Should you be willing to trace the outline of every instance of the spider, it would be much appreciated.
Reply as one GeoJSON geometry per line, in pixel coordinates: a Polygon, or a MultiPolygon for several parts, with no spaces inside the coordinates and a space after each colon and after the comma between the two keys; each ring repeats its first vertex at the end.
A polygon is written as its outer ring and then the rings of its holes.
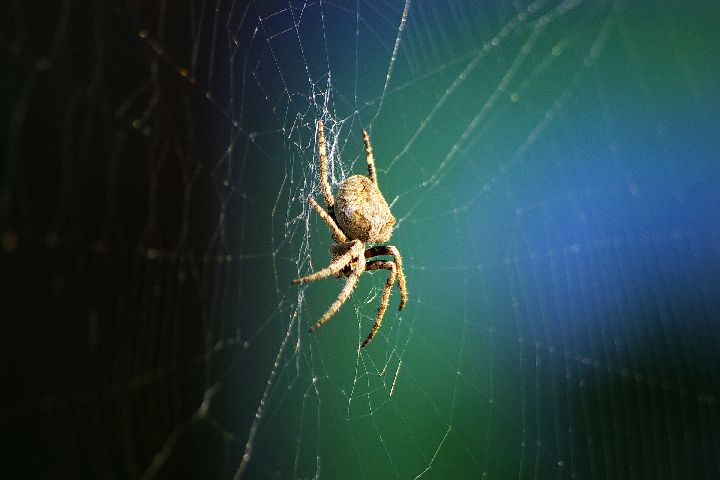
{"type": "Polygon", "coordinates": [[[336,313],[351,294],[361,274],[365,271],[388,270],[389,274],[383,290],[374,325],[361,346],[366,347],[378,331],[389,303],[392,286],[397,280],[401,298],[398,310],[403,310],[408,298],[406,282],[402,266],[402,258],[397,248],[389,245],[366,248],[366,243],[384,243],[390,239],[396,222],[385,199],[379,189],[370,139],[366,131],[362,131],[369,176],[354,175],[342,181],[334,199],[328,179],[328,162],[323,122],[317,121],[321,181],[327,212],[310,196],[309,203],[328,226],[335,242],[330,249],[332,260],[326,268],[292,281],[296,285],[312,282],[334,275],[338,278],[346,277],[347,281],[336,299],[321,318],[309,329],[311,333],[321,327],[336,313]],[[372,257],[387,255],[394,257],[394,261],[379,260],[372,257]]]}

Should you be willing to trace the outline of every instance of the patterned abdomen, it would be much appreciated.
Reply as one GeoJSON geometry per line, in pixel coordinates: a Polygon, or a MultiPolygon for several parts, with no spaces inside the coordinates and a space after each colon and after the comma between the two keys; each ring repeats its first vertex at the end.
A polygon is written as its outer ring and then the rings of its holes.
{"type": "Polygon", "coordinates": [[[342,182],[339,187],[335,199],[335,215],[340,228],[345,232],[349,239],[357,239],[364,242],[381,243],[389,240],[396,220],[393,216],[386,201],[378,188],[368,177],[361,175],[353,175],[342,182]]]}

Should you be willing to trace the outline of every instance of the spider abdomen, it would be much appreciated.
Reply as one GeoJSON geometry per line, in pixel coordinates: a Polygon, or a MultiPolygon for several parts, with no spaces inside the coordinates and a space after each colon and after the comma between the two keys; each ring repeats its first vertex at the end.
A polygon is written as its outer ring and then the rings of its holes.
{"type": "Polygon", "coordinates": [[[353,175],[342,182],[338,189],[335,200],[335,215],[339,226],[350,239],[356,239],[364,242],[381,243],[389,240],[396,220],[393,216],[387,203],[377,186],[368,177],[361,175],[353,175]]]}

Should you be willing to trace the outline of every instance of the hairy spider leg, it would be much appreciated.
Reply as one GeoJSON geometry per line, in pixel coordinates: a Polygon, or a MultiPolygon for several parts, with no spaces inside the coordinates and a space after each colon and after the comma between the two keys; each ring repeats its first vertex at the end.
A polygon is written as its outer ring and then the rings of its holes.
{"type": "Polygon", "coordinates": [[[408,298],[406,279],[404,274],[402,258],[398,250],[395,246],[378,246],[367,249],[365,252],[365,259],[381,255],[390,255],[394,257],[394,262],[397,268],[398,286],[400,291],[401,299],[399,307],[399,311],[403,309],[407,302],[408,298]]]}
{"type": "Polygon", "coordinates": [[[395,263],[391,261],[374,260],[367,263],[366,266],[366,270],[372,270],[385,269],[390,271],[388,278],[384,287],[379,307],[377,313],[376,320],[368,336],[361,345],[361,347],[366,347],[373,338],[379,329],[388,306],[391,294],[391,290],[394,283],[395,284],[397,268],[395,263]]]}
{"type": "Polygon", "coordinates": [[[366,130],[363,129],[362,132],[363,140],[365,148],[367,164],[369,176],[372,182],[376,185],[378,185],[377,176],[374,160],[374,156],[369,136],[366,130]]]}
{"type": "Polygon", "coordinates": [[[357,264],[348,277],[345,285],[336,299],[325,313],[313,326],[309,328],[309,333],[313,332],[322,326],[336,313],[349,297],[353,290],[360,276],[364,271],[366,266],[364,257],[361,253],[357,258],[357,264]]]}
{"type": "Polygon", "coordinates": [[[326,146],[326,142],[324,130],[324,126],[322,120],[318,120],[317,126],[318,130],[318,147],[320,162],[320,174],[324,197],[326,205],[331,216],[333,215],[334,205],[334,199],[328,179],[328,160],[326,146]]]}
{"type": "Polygon", "coordinates": [[[337,274],[355,258],[359,258],[362,257],[362,264],[365,265],[365,259],[362,253],[363,243],[359,240],[354,240],[338,246],[349,248],[346,252],[331,262],[329,266],[323,269],[303,277],[292,280],[291,283],[297,285],[311,282],[325,278],[337,274]]]}
{"type": "Polygon", "coordinates": [[[339,244],[347,242],[347,237],[330,215],[311,197],[308,199],[310,204],[316,211],[323,221],[327,224],[331,231],[334,241],[339,244]]]}

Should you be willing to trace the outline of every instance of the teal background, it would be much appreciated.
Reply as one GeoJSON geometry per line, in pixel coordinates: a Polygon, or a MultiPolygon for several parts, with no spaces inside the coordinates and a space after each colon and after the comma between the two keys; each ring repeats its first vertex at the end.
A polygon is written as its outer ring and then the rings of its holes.
{"type": "Polygon", "coordinates": [[[3,7],[0,23],[0,240],[0,309],[3,326],[2,470],[10,478],[343,478],[693,478],[719,478],[720,310],[720,179],[719,8],[717,2],[547,1],[337,1],[75,2],[23,2],[3,7]],[[367,349],[358,348],[372,325],[385,275],[365,273],[351,299],[320,331],[306,333],[343,287],[335,278],[296,288],[289,280],[327,265],[332,237],[307,203],[308,195],[320,200],[315,135],[318,118],[328,130],[333,185],[365,168],[360,129],[370,130],[382,189],[398,221],[392,240],[403,255],[411,300],[401,313],[395,290],[381,330],[367,349]]]}
{"type": "MultiPolygon", "coordinates": [[[[718,71],[716,65],[718,8],[695,3],[582,2],[553,19],[554,1],[544,5],[504,36],[499,35],[521,9],[502,2],[412,2],[386,93],[384,84],[403,6],[327,8],[305,10],[297,36],[274,37],[267,44],[279,58],[261,60],[271,72],[258,83],[265,86],[284,73],[275,90],[306,91],[306,64],[319,95],[327,91],[326,73],[331,72],[329,103],[317,97],[277,125],[293,125],[289,142],[270,156],[284,159],[277,202],[289,212],[273,216],[279,302],[288,304],[278,323],[281,330],[296,307],[299,313],[272,390],[278,403],[263,423],[254,472],[273,471],[280,477],[371,478],[621,478],[697,478],[716,473],[717,379],[718,222],[718,71]],[[286,280],[327,265],[330,240],[325,227],[302,203],[309,193],[321,200],[313,141],[315,118],[323,118],[339,151],[332,158],[336,179],[364,170],[359,130],[370,129],[382,188],[400,221],[391,242],[404,254],[411,298],[405,311],[396,314],[397,291],[377,339],[366,349],[356,350],[371,325],[383,280],[365,274],[351,301],[324,327],[310,336],[305,333],[341,288],[333,280],[287,290],[286,280]],[[550,15],[548,23],[533,39],[533,25],[542,12],[550,15]],[[483,48],[480,61],[458,82],[462,72],[483,48]],[[360,14],[359,41],[356,48],[356,11],[360,14]]],[[[277,304],[258,306],[262,317],[271,315],[277,304]]],[[[257,108],[266,118],[271,101],[257,108]]]]}

